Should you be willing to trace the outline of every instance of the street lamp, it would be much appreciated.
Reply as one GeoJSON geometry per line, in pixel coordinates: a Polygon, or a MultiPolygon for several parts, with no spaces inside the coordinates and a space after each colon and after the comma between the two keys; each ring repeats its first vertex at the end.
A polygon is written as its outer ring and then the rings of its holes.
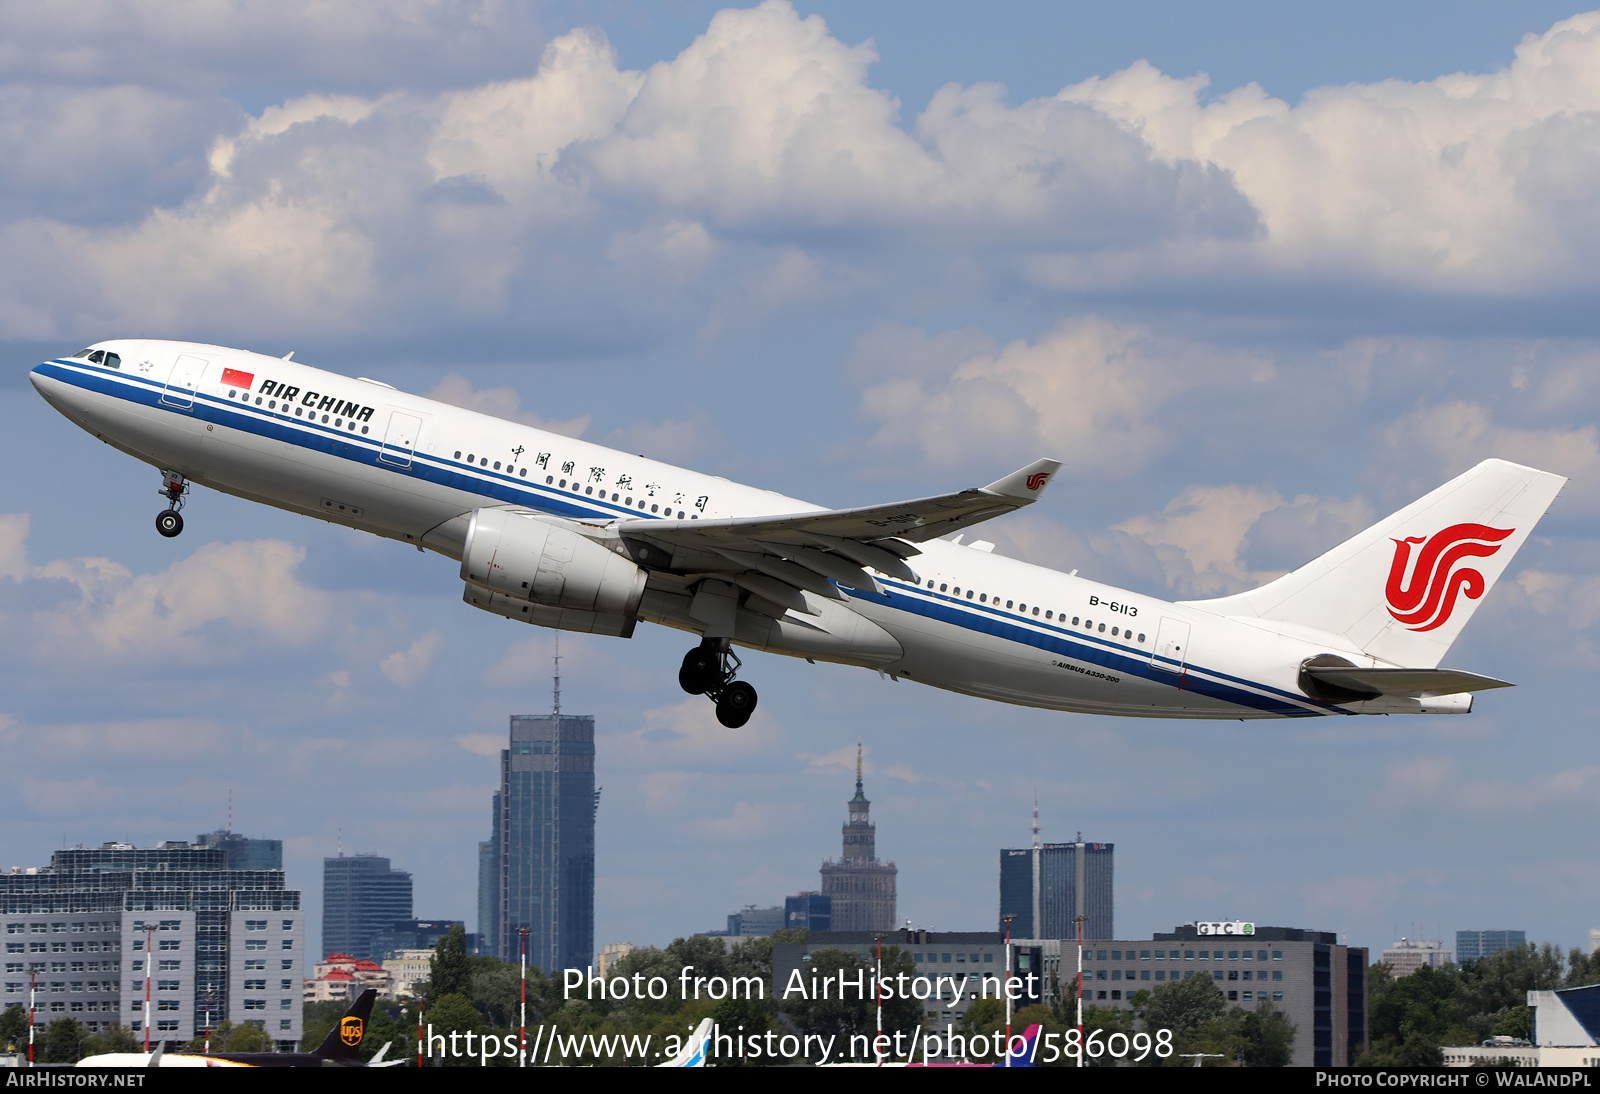
{"type": "Polygon", "coordinates": [[[145,993],[143,1023],[144,1041],[144,1052],[150,1053],[150,1028],[151,1024],[150,993],[151,974],[154,968],[152,956],[152,936],[157,927],[153,922],[147,922],[142,928],[145,933],[143,966],[145,993]]]}
{"type": "Polygon", "coordinates": [[[1015,914],[1008,913],[1001,916],[1005,929],[1005,968],[1006,972],[1005,995],[1005,1006],[1006,1016],[1005,1029],[1006,1061],[1004,1066],[1012,1066],[1011,1040],[1012,1034],[1012,968],[1011,929],[1015,914]]]}
{"type": "Polygon", "coordinates": [[[876,1034],[874,1045],[877,1066],[882,1067],[884,1058],[882,1011],[883,992],[882,987],[882,959],[883,935],[876,935],[876,945],[877,949],[874,988],[876,1007],[876,1034]]]}
{"type": "Polygon", "coordinates": [[[527,961],[526,951],[529,928],[520,926],[517,930],[519,937],[520,961],[520,1026],[521,1048],[519,1059],[519,1067],[526,1067],[526,983],[527,961]]]}
{"type": "Polygon", "coordinates": [[[1076,1022],[1079,1035],[1078,1048],[1078,1067],[1083,1066],[1083,1038],[1084,1034],[1083,1015],[1083,925],[1088,917],[1084,915],[1075,916],[1077,951],[1077,983],[1076,1022]]]}

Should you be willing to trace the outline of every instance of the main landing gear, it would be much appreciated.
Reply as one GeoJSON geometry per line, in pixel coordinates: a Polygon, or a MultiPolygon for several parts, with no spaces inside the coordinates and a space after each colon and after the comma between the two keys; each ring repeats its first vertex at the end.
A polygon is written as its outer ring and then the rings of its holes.
{"type": "Polygon", "coordinates": [[[679,675],[680,686],[690,695],[705,694],[715,702],[718,721],[727,728],[736,729],[746,725],[757,705],[757,692],[750,684],[733,679],[742,661],[733,653],[729,639],[705,638],[699,646],[689,651],[684,657],[679,675]]]}
{"type": "Polygon", "coordinates": [[[167,538],[177,537],[182,531],[185,524],[179,511],[184,507],[184,497],[188,492],[189,486],[182,474],[175,471],[162,471],[163,488],[158,492],[168,499],[169,508],[159,514],[156,519],[156,527],[159,534],[167,538]]]}

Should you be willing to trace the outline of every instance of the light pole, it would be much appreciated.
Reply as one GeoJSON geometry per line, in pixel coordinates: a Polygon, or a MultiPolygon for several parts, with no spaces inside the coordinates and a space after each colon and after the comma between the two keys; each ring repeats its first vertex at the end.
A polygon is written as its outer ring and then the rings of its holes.
{"type": "Polygon", "coordinates": [[[1084,915],[1075,917],[1077,950],[1076,1022],[1079,1035],[1078,1046],[1079,1050],[1077,1067],[1083,1066],[1083,1037],[1084,1033],[1083,1016],[1083,924],[1088,917],[1084,915]]]}
{"type": "Polygon", "coordinates": [[[417,1066],[420,1070],[423,1065],[423,1020],[424,996],[419,992],[416,997],[418,1014],[417,1040],[416,1044],[417,1058],[417,1066]]]}
{"type": "Polygon", "coordinates": [[[152,954],[153,933],[156,929],[155,923],[147,923],[142,929],[145,933],[143,966],[145,993],[143,1022],[144,1042],[144,1052],[150,1053],[151,999],[151,974],[154,969],[152,954]]]}
{"type": "Polygon", "coordinates": [[[877,953],[874,989],[876,1004],[876,1036],[874,1044],[877,1066],[882,1067],[884,1055],[883,1046],[882,999],[882,956],[883,938],[881,934],[876,937],[877,953]]]}
{"type": "Polygon", "coordinates": [[[526,1067],[526,974],[527,970],[526,949],[529,928],[520,926],[517,930],[519,937],[520,959],[520,1026],[521,1048],[519,1059],[519,1067],[526,1067]]]}
{"type": "Polygon", "coordinates": [[[28,1055],[29,1067],[33,1066],[35,1061],[34,1052],[34,1029],[36,1005],[35,997],[36,993],[36,986],[37,966],[30,967],[30,986],[28,1055]]]}
{"type": "Polygon", "coordinates": [[[1005,926],[1005,1003],[1006,1019],[1005,1023],[1006,1067],[1012,1066],[1011,1049],[1012,1023],[1012,969],[1011,928],[1015,915],[1007,913],[1001,916],[1005,926]]]}

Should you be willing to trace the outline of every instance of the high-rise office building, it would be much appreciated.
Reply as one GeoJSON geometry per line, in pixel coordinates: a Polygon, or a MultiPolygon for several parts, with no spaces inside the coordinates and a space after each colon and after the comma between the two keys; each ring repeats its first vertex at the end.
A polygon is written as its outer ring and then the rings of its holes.
{"type": "Polygon", "coordinates": [[[1452,960],[1452,954],[1439,942],[1403,938],[1382,952],[1382,961],[1388,968],[1392,978],[1397,979],[1409,975],[1422,967],[1441,968],[1452,960]]]}
{"type": "Polygon", "coordinates": [[[785,928],[791,930],[832,931],[832,899],[816,891],[806,891],[785,898],[785,928]]]}
{"type": "MultiPolygon", "coordinates": [[[[478,843],[477,935],[478,941],[477,953],[493,955],[498,953],[498,929],[497,925],[499,866],[496,849],[497,843],[492,839],[478,843]]],[[[498,790],[494,796],[491,815],[497,822],[500,812],[500,796],[498,790]]]]}
{"type": "Polygon", "coordinates": [[[228,868],[251,870],[283,869],[282,841],[250,838],[230,830],[220,830],[196,836],[195,847],[219,847],[225,850],[228,856],[228,868]]]}
{"type": "Polygon", "coordinates": [[[876,931],[893,929],[896,925],[897,869],[895,863],[878,860],[875,849],[875,827],[870,820],[870,802],[864,796],[861,772],[861,751],[858,743],[857,774],[854,797],[848,802],[848,820],[842,828],[842,846],[840,859],[825,861],[821,868],[822,893],[831,899],[832,930],[837,931],[876,931]]]}
{"type": "Polygon", "coordinates": [[[411,873],[393,869],[388,858],[370,854],[324,858],[323,911],[321,954],[342,953],[359,959],[377,960],[376,943],[379,934],[397,922],[413,918],[413,886],[411,873]]]}
{"type": "Polygon", "coordinates": [[[1455,959],[1458,964],[1466,961],[1491,956],[1506,949],[1517,947],[1526,944],[1526,932],[1518,930],[1471,930],[1455,932],[1455,959]]]}
{"type": "MultiPolygon", "coordinates": [[[[1139,991],[1160,991],[1163,985],[1182,979],[1211,977],[1229,1006],[1258,1010],[1268,1006],[1287,1015],[1295,1027],[1291,1067],[1349,1067],[1367,1046],[1368,949],[1339,945],[1337,933],[1232,922],[1186,924],[1144,940],[1100,938],[1082,950],[1082,1000],[1097,1007],[1124,1010],[1137,1007],[1139,991]]],[[[1078,986],[1079,955],[1075,941],[1047,937],[1036,942],[1048,1003],[1072,1006],[1078,986]]]]}
{"type": "Polygon", "coordinates": [[[501,785],[494,797],[492,838],[480,847],[479,927],[485,951],[510,961],[519,958],[520,931],[526,928],[528,962],[550,974],[559,969],[588,967],[594,960],[595,819],[597,806],[593,717],[556,714],[511,717],[509,748],[501,752],[501,785]]]}
{"type": "Polygon", "coordinates": [[[1113,894],[1113,844],[1084,842],[1080,833],[1075,843],[1039,843],[1036,806],[1033,847],[1000,850],[1000,917],[1012,915],[1011,933],[1013,937],[1063,939],[1076,938],[1076,917],[1083,916],[1084,939],[1108,939],[1114,937],[1113,894]]]}
{"type": "Polygon", "coordinates": [[[301,980],[305,955],[301,892],[285,889],[282,869],[231,869],[225,848],[170,841],[152,849],[121,843],[56,851],[49,867],[0,874],[0,922],[4,923],[5,971],[0,1006],[27,1005],[30,977],[37,981],[37,1024],[68,1016],[94,1031],[119,1022],[172,1047],[225,1020],[259,1025],[283,1051],[295,1047],[302,1034],[301,980]]]}

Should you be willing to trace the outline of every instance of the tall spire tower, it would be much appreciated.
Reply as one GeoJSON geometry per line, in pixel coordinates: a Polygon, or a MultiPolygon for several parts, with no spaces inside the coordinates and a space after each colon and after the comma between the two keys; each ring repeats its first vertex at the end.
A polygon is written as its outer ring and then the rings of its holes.
{"type": "Polygon", "coordinates": [[[842,845],[839,860],[827,860],[821,867],[822,892],[832,898],[832,929],[836,931],[873,931],[893,929],[896,923],[896,902],[897,868],[894,863],[878,860],[875,849],[875,828],[870,819],[870,801],[865,797],[863,785],[863,749],[858,738],[855,795],[847,804],[847,821],[842,827],[842,845]]]}

